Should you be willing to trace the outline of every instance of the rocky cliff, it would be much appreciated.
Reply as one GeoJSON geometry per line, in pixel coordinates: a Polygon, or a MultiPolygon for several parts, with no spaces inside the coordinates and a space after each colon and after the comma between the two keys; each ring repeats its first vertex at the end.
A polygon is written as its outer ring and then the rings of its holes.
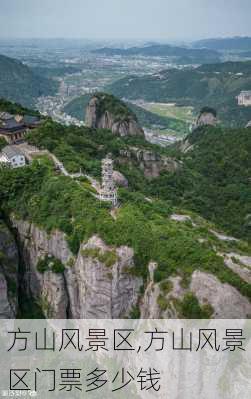
{"type": "MultiPolygon", "coordinates": [[[[11,222],[16,235],[16,242],[8,229],[2,225],[0,231],[0,318],[16,318],[18,309],[18,295],[26,295],[30,300],[39,305],[46,318],[93,318],[102,319],[135,317],[148,318],[173,318],[188,317],[187,313],[182,313],[188,300],[190,309],[197,307],[197,317],[231,318],[251,318],[251,304],[248,298],[231,285],[220,281],[213,273],[203,271],[198,269],[193,271],[188,281],[184,285],[183,277],[178,274],[157,282],[154,277],[159,265],[155,262],[151,261],[148,266],[148,279],[143,283],[142,278],[134,276],[134,250],[127,246],[114,247],[106,245],[100,237],[94,235],[86,242],[82,243],[76,256],[70,251],[66,237],[62,232],[55,230],[50,234],[31,223],[12,217],[11,222]],[[22,270],[18,269],[19,262],[22,264],[22,270]]],[[[229,268],[242,278],[243,284],[251,282],[250,268],[251,264],[251,257],[234,252],[228,253],[221,252],[217,253],[224,259],[223,268],[229,268]]],[[[196,226],[190,216],[174,214],[169,217],[175,223],[191,223],[196,226]]],[[[234,238],[221,235],[213,231],[219,241],[228,241],[233,242],[234,238]]]]}
{"type": "Polygon", "coordinates": [[[16,244],[12,235],[7,227],[2,223],[0,223],[0,318],[15,318],[17,314],[18,308],[18,269],[19,263],[18,250],[16,244]]]}
{"type": "Polygon", "coordinates": [[[207,107],[203,107],[205,108],[202,108],[198,117],[196,123],[194,127],[196,129],[203,126],[216,126],[218,122],[217,118],[217,114],[215,110],[213,108],[207,107]]]}
{"type": "Polygon", "coordinates": [[[55,231],[50,235],[28,222],[13,219],[12,223],[16,230],[25,268],[24,275],[25,288],[28,295],[39,303],[46,317],[53,318],[121,318],[129,316],[132,309],[138,303],[139,292],[142,282],[140,278],[136,278],[129,272],[134,265],[134,254],[131,248],[124,246],[117,248],[108,247],[99,237],[94,236],[86,243],[81,245],[77,256],[73,256],[68,246],[65,235],[59,231],[55,231]],[[56,272],[50,269],[48,264],[48,270],[38,271],[38,265],[40,260],[50,256],[60,261],[65,268],[56,272]]]}
{"type": "Polygon", "coordinates": [[[180,167],[182,166],[182,163],[170,157],[162,156],[150,150],[142,149],[135,147],[129,147],[125,150],[120,150],[120,156],[118,162],[122,164],[124,163],[128,164],[135,164],[143,171],[146,178],[154,178],[159,176],[162,171],[174,172],[180,167]]]}
{"type": "Polygon", "coordinates": [[[116,135],[123,136],[140,136],[144,137],[144,131],[140,126],[138,122],[136,117],[133,112],[129,110],[125,104],[113,96],[106,94],[97,94],[91,98],[86,110],[85,122],[87,126],[92,128],[109,129],[116,135]]]}

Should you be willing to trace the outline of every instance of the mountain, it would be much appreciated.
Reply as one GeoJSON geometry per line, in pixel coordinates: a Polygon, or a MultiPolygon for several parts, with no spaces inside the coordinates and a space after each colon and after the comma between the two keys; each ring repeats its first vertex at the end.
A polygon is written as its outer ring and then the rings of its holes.
{"type": "Polygon", "coordinates": [[[86,94],[79,97],[75,98],[67,104],[64,108],[64,112],[73,117],[76,118],[81,121],[84,120],[86,111],[86,109],[92,96],[91,94],[86,94]]]}
{"type": "Polygon", "coordinates": [[[177,57],[177,62],[187,64],[194,63],[204,63],[215,62],[220,61],[220,55],[217,51],[205,49],[195,49],[182,47],[178,47],[167,45],[149,45],[151,46],[139,47],[132,47],[127,49],[111,48],[103,48],[92,51],[96,54],[104,55],[109,56],[133,56],[156,57],[177,57]]]}
{"type": "Polygon", "coordinates": [[[251,37],[232,37],[230,38],[216,38],[201,40],[194,43],[193,42],[193,47],[198,48],[205,48],[213,50],[241,50],[245,51],[246,50],[250,50],[251,46],[251,37]]]}
{"type": "Polygon", "coordinates": [[[242,74],[251,74],[251,61],[239,61],[231,62],[233,61],[228,61],[228,62],[212,64],[207,65],[207,64],[201,66],[197,68],[197,71],[204,72],[212,72],[216,73],[221,72],[221,73],[242,74]]]}
{"type": "Polygon", "coordinates": [[[86,113],[85,120],[86,126],[91,128],[110,129],[113,134],[121,136],[144,136],[144,132],[138,122],[136,115],[121,101],[112,95],[105,93],[96,93],[91,98],[86,109],[86,113]]]}
{"type": "Polygon", "coordinates": [[[224,129],[204,126],[196,130],[183,141],[167,149],[147,143],[143,137],[114,135],[110,130],[83,127],[63,126],[48,119],[25,137],[27,141],[45,151],[37,155],[33,162],[24,168],[0,168],[0,278],[4,296],[0,306],[0,317],[24,317],[77,318],[178,318],[248,318],[251,314],[251,283],[250,279],[251,255],[250,184],[251,166],[250,162],[251,144],[250,129],[224,129]],[[100,201],[97,192],[101,177],[101,160],[111,152],[115,170],[127,178],[128,188],[118,188],[119,207],[113,209],[109,203],[100,201]],[[80,167],[87,175],[81,177],[62,174],[49,153],[53,153],[70,173],[79,172],[80,167]]]}
{"type": "Polygon", "coordinates": [[[249,128],[237,129],[204,126],[197,129],[182,142],[178,144],[172,149],[173,155],[182,162],[183,168],[172,174],[164,174],[154,181],[151,191],[163,198],[171,200],[177,205],[197,212],[218,225],[224,230],[237,237],[243,237],[251,241],[251,217],[250,213],[251,187],[250,183],[251,169],[251,133],[249,128]]]}
{"type": "Polygon", "coordinates": [[[57,83],[54,81],[34,74],[32,70],[21,62],[15,59],[0,55],[0,97],[19,103],[25,106],[32,106],[37,97],[44,95],[50,95],[55,94],[57,87],[57,83]]]}
{"type": "Polygon", "coordinates": [[[129,100],[136,100],[141,99],[147,102],[173,102],[179,105],[187,105],[195,107],[198,110],[205,105],[212,106],[218,109],[219,117],[223,123],[231,127],[240,126],[245,126],[251,119],[251,107],[244,108],[238,106],[236,96],[243,90],[251,90],[251,72],[250,68],[251,64],[248,60],[247,62],[231,62],[208,65],[203,65],[195,69],[191,69],[179,70],[175,69],[163,71],[157,74],[142,76],[132,76],[121,79],[106,87],[105,90],[121,98],[125,98],[129,100]]]}
{"type": "MultiPolygon", "coordinates": [[[[161,116],[149,111],[148,111],[141,107],[129,102],[125,102],[127,106],[136,116],[141,126],[148,128],[154,129],[159,128],[160,130],[165,129],[169,129],[175,132],[182,133],[186,132],[188,128],[187,124],[185,122],[172,118],[161,116]]],[[[74,99],[69,103],[65,106],[64,111],[71,116],[81,120],[84,118],[88,104],[91,98],[91,95],[87,94],[74,99]]]]}

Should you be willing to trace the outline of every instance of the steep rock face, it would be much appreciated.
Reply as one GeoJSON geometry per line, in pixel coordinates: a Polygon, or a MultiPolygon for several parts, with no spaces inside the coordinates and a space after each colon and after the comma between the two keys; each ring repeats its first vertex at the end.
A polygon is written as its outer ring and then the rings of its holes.
{"type": "Polygon", "coordinates": [[[133,258],[134,254],[132,249],[126,246],[120,247],[114,250],[109,247],[97,236],[93,236],[87,243],[81,246],[71,279],[71,285],[69,291],[72,313],[72,318],[120,318],[129,316],[131,308],[137,304],[139,294],[139,290],[142,283],[141,279],[133,277],[130,273],[130,269],[134,266],[134,262],[133,258]],[[108,264],[103,259],[112,252],[114,259],[114,264],[108,264]]]}
{"type": "Polygon", "coordinates": [[[109,129],[116,135],[123,136],[140,136],[144,137],[144,132],[138,123],[135,115],[129,111],[125,105],[119,100],[114,98],[113,96],[109,96],[104,94],[95,96],[91,99],[86,110],[85,122],[87,126],[92,128],[109,129]],[[110,99],[112,98],[114,105],[107,105],[107,98],[110,99]],[[117,110],[117,105],[119,105],[119,110],[117,110]]]}
{"type": "Polygon", "coordinates": [[[251,316],[251,305],[247,298],[242,295],[233,287],[228,284],[222,284],[215,276],[199,271],[195,271],[192,276],[191,287],[191,291],[195,293],[198,299],[201,304],[208,303],[213,307],[214,311],[214,318],[220,318],[231,319],[238,318],[243,319],[247,318],[251,316]]]}
{"type": "Polygon", "coordinates": [[[128,187],[129,184],[128,181],[124,175],[118,171],[115,171],[114,169],[113,174],[113,179],[116,185],[116,186],[121,187],[128,187]]]}
{"type": "Polygon", "coordinates": [[[66,318],[67,314],[68,298],[64,276],[62,274],[58,274],[48,271],[41,273],[37,270],[37,264],[40,259],[49,254],[54,256],[64,264],[70,259],[71,255],[64,236],[61,232],[56,231],[49,236],[45,231],[41,230],[29,222],[13,219],[13,225],[16,229],[23,261],[25,268],[23,281],[27,295],[38,301],[46,317],[59,318],[66,318]]]}
{"type": "Polygon", "coordinates": [[[213,275],[199,271],[194,271],[191,278],[191,282],[189,288],[183,288],[181,284],[181,277],[172,277],[167,280],[169,286],[171,287],[168,292],[164,292],[159,283],[154,283],[152,279],[148,285],[140,304],[141,318],[180,318],[179,314],[175,305],[175,300],[182,301],[187,292],[192,292],[197,298],[201,306],[209,304],[213,310],[212,318],[227,319],[242,318],[250,318],[251,314],[251,304],[247,298],[242,295],[233,287],[228,284],[223,284],[213,275]]]}
{"type": "Polygon", "coordinates": [[[55,231],[49,235],[34,225],[27,222],[13,219],[13,224],[17,230],[23,259],[25,264],[25,281],[27,293],[40,303],[44,312],[47,317],[56,318],[121,318],[129,315],[132,307],[136,305],[138,300],[140,287],[142,283],[141,279],[133,277],[129,270],[134,266],[133,258],[134,254],[132,249],[127,247],[110,248],[98,237],[94,236],[85,244],[81,245],[78,255],[74,257],[68,247],[65,235],[59,231],[55,231]],[[38,260],[47,255],[51,255],[60,260],[65,267],[64,273],[55,273],[50,270],[40,273],[37,269],[38,260]]]}
{"type": "Polygon", "coordinates": [[[7,227],[2,223],[0,223],[0,318],[15,318],[18,310],[18,269],[19,261],[18,250],[14,239],[11,233],[7,227]]]}
{"type": "Polygon", "coordinates": [[[120,155],[119,162],[122,163],[136,163],[144,173],[145,177],[150,178],[154,178],[159,176],[162,171],[175,172],[180,166],[181,168],[181,163],[174,159],[169,157],[164,157],[152,151],[147,150],[143,150],[136,147],[129,147],[128,149],[120,151],[120,155]]]}
{"type": "Polygon", "coordinates": [[[198,128],[202,126],[216,126],[218,122],[216,112],[212,109],[206,107],[202,109],[197,119],[195,126],[195,128],[198,128]]]}

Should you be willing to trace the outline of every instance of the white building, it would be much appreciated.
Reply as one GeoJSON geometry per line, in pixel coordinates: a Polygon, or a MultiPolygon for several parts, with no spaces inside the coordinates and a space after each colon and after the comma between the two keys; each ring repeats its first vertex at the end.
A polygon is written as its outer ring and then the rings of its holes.
{"type": "Polygon", "coordinates": [[[239,95],[238,97],[237,95],[238,105],[241,106],[251,106],[251,90],[249,91],[242,91],[239,95]]]}
{"type": "Polygon", "coordinates": [[[102,184],[100,192],[100,200],[105,201],[111,202],[115,207],[117,203],[117,192],[113,178],[113,162],[109,155],[104,159],[102,161],[102,184]]]}
{"type": "Polygon", "coordinates": [[[22,167],[26,165],[25,157],[22,152],[18,149],[18,146],[10,145],[8,145],[2,149],[2,151],[0,155],[0,163],[3,163],[8,165],[12,167],[13,168],[22,167]]]}

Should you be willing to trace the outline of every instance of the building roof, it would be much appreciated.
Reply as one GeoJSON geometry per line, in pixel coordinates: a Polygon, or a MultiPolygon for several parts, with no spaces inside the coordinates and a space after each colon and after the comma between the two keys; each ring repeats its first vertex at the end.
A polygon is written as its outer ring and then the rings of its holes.
{"type": "Polygon", "coordinates": [[[240,95],[251,95],[251,90],[247,90],[245,91],[241,91],[240,95]]]}
{"type": "Polygon", "coordinates": [[[11,118],[13,119],[6,120],[2,125],[2,128],[9,129],[17,128],[21,128],[24,127],[24,124],[16,121],[15,118],[11,118]]]}
{"type": "Polygon", "coordinates": [[[5,112],[0,112],[0,120],[8,120],[13,118],[13,115],[9,114],[11,113],[5,112]]]}
{"type": "Polygon", "coordinates": [[[40,123],[41,122],[39,117],[35,116],[28,115],[24,115],[22,122],[26,125],[36,125],[40,123]]]}
{"type": "Polygon", "coordinates": [[[13,158],[15,156],[20,155],[18,156],[22,155],[23,157],[23,153],[19,150],[17,146],[13,146],[9,145],[7,146],[2,149],[2,153],[9,159],[13,158]]]}

